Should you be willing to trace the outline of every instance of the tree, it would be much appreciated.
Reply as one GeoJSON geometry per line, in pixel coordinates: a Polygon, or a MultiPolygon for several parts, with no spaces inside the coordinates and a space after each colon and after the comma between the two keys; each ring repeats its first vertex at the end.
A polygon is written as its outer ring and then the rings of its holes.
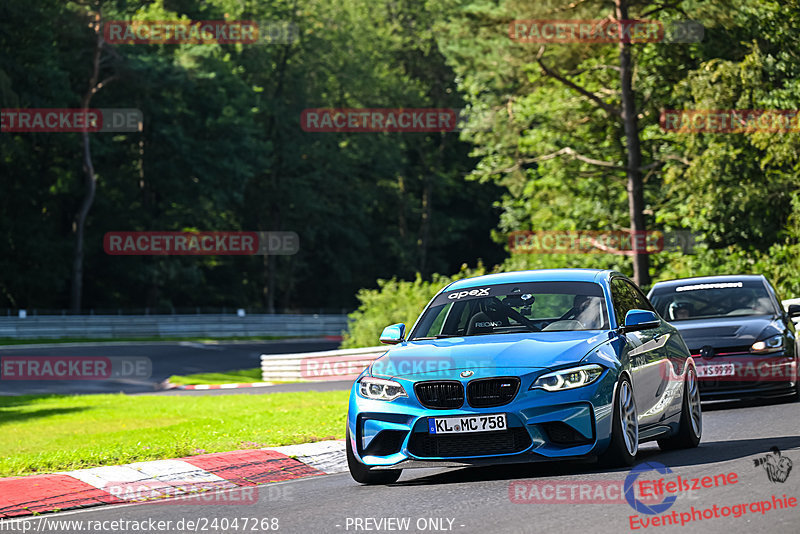
{"type": "MultiPolygon", "coordinates": [[[[86,193],[76,216],[74,225],[75,243],[73,262],[73,275],[71,291],[70,306],[73,313],[80,313],[81,309],[83,286],[84,240],[86,220],[95,198],[97,186],[97,178],[92,159],[89,132],[85,129],[81,135],[82,140],[83,164],[86,177],[86,193]]],[[[113,74],[101,79],[101,69],[105,59],[111,56],[107,53],[103,32],[102,2],[96,1],[87,5],[87,14],[90,21],[89,26],[94,34],[91,72],[88,82],[88,87],[81,100],[81,108],[85,113],[89,111],[93,96],[116,78],[113,74]]]]}
{"type": "MultiPolygon", "coordinates": [[[[622,38],[615,46],[590,43],[534,45],[509,40],[509,23],[517,19],[599,19],[607,5],[602,2],[577,2],[565,7],[554,7],[551,3],[503,2],[496,6],[485,2],[455,1],[442,8],[442,30],[445,52],[460,78],[460,86],[476,109],[493,109],[498,115],[494,134],[469,136],[483,159],[472,176],[477,179],[498,181],[509,189],[501,230],[511,230],[546,227],[551,229],[590,228],[627,229],[635,233],[647,230],[648,203],[642,171],[657,169],[662,163],[655,161],[644,163],[639,117],[646,105],[636,91],[636,53],[645,54],[652,45],[634,44],[622,38]],[[619,209],[619,186],[624,183],[625,212],[619,209]],[[577,177],[584,184],[564,183],[577,177]],[[531,46],[539,48],[531,62],[531,46]],[[550,205],[545,207],[539,201],[546,199],[550,205]]],[[[612,17],[619,21],[677,11],[672,4],[656,5],[615,0],[612,17]],[[628,12],[633,6],[641,14],[635,17],[628,12]]],[[[633,254],[633,275],[638,284],[647,286],[650,280],[648,255],[644,253],[633,254]]]]}

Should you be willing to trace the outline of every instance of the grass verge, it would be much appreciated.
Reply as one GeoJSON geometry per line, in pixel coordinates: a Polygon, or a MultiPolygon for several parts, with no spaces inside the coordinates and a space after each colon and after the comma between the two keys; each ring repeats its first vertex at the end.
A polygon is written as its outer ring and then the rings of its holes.
{"type": "Polygon", "coordinates": [[[277,393],[264,395],[180,396],[128,396],[121,394],[108,395],[0,397],[0,477],[15,476],[158,459],[172,458],[215,452],[292,444],[328,439],[344,439],[348,391],[328,392],[277,393]]]}
{"type": "Polygon", "coordinates": [[[186,375],[174,375],[169,378],[169,382],[176,385],[191,385],[214,384],[245,383],[262,382],[262,372],[259,367],[254,369],[238,370],[219,373],[205,373],[186,375]]]}

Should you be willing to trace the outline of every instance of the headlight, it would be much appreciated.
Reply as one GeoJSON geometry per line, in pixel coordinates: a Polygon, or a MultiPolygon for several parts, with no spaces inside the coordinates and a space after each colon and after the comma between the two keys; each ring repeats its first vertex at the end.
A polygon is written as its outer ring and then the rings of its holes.
{"type": "Polygon", "coordinates": [[[529,389],[541,388],[547,391],[555,391],[564,390],[582,387],[590,384],[597,380],[603,371],[603,367],[594,364],[562,370],[543,375],[536,379],[529,389]]]}
{"type": "Polygon", "coordinates": [[[771,337],[765,340],[755,342],[750,349],[752,353],[769,353],[783,350],[784,344],[783,336],[779,334],[771,337]]]}
{"type": "Polygon", "coordinates": [[[359,382],[359,391],[362,396],[368,399],[377,400],[390,401],[400,397],[407,397],[406,393],[401,385],[395,381],[365,376],[359,382]]]}

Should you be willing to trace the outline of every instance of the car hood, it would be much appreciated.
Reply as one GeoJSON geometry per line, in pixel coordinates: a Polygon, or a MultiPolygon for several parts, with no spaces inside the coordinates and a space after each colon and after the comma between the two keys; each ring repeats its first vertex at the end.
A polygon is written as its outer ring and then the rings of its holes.
{"type": "Polygon", "coordinates": [[[412,378],[416,376],[429,379],[431,375],[446,377],[458,376],[451,371],[472,370],[478,375],[491,374],[491,369],[520,369],[524,370],[554,368],[579,362],[598,345],[610,341],[606,331],[583,331],[579,332],[552,332],[486,335],[406,342],[393,348],[371,365],[371,373],[376,376],[412,378]]]}
{"type": "Polygon", "coordinates": [[[760,315],[758,316],[741,316],[677,321],[671,324],[678,329],[691,352],[695,353],[705,346],[710,346],[716,349],[729,348],[742,348],[746,351],[755,341],[783,332],[783,324],[771,315],[760,315]]]}

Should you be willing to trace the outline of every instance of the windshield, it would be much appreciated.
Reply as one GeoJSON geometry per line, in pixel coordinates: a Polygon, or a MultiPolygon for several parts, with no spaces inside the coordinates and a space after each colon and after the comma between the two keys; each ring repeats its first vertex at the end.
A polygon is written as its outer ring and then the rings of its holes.
{"type": "Polygon", "coordinates": [[[670,321],[676,321],[716,317],[776,314],[777,311],[763,283],[757,279],[753,281],[743,281],[708,283],[688,282],[684,285],[669,287],[654,287],[650,300],[660,315],[670,321]]]}
{"type": "Polygon", "coordinates": [[[445,337],[527,332],[539,332],[593,330],[608,328],[608,319],[603,291],[599,284],[588,282],[530,282],[526,283],[471,287],[441,293],[423,313],[410,339],[425,339],[445,337]]]}

